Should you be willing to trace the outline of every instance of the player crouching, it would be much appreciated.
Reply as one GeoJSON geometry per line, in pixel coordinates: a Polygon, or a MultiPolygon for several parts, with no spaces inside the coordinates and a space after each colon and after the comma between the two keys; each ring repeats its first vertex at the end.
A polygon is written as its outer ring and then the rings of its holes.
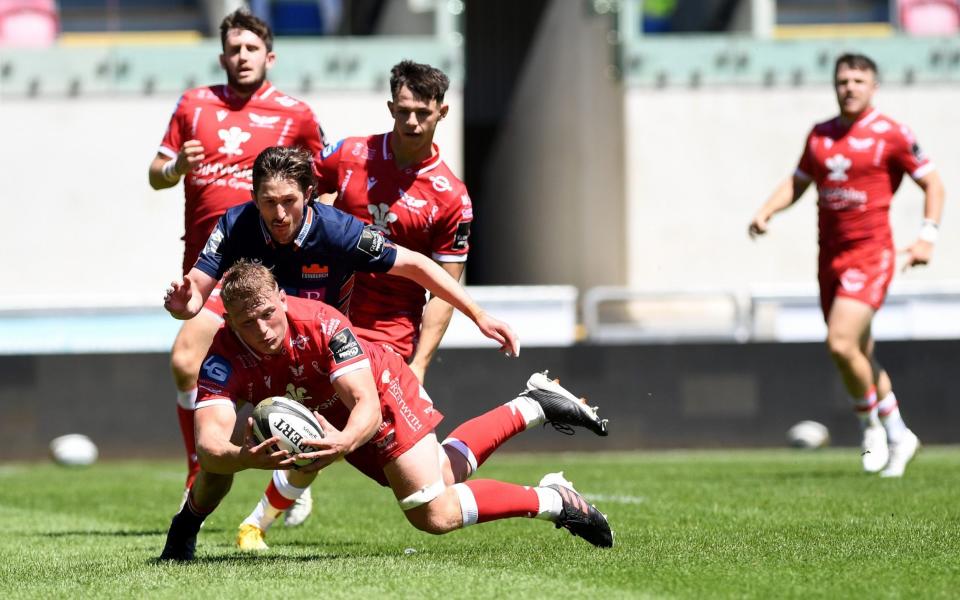
{"type": "Polygon", "coordinates": [[[573,426],[587,427],[599,435],[607,435],[606,424],[585,403],[543,374],[533,374],[519,397],[457,427],[441,445],[433,430],[443,417],[400,355],[356,339],[346,316],[323,303],[286,296],[266,268],[241,260],[224,275],[222,292],[228,326],[217,333],[201,371],[196,416],[198,453],[202,469],[181,511],[173,518],[161,559],[192,560],[199,526],[227,494],[234,473],[248,468],[289,469],[295,459],[316,461],[290,474],[298,483],[284,486],[285,496],[302,489],[317,472],[341,457],[379,484],[390,487],[411,524],[427,533],[442,534],[477,523],[515,517],[546,519],[599,547],[611,547],[614,539],[605,516],[583,498],[560,473],[545,476],[538,487],[529,487],[488,479],[467,480],[501,444],[526,429],[549,422],[563,430],[573,426]],[[325,436],[308,443],[317,450],[293,456],[272,449],[275,437],[258,444],[251,437],[252,420],[237,428],[237,412],[263,398],[286,395],[314,410],[325,436]]]}

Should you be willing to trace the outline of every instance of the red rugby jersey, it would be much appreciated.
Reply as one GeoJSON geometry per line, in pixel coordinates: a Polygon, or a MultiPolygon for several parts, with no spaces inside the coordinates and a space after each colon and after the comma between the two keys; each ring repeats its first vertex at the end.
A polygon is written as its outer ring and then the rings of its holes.
{"type": "Polygon", "coordinates": [[[828,255],[858,247],[876,248],[892,246],[892,234],[889,221],[889,209],[892,198],[906,173],[917,179],[932,171],[935,165],[923,154],[910,129],[871,108],[850,126],[844,125],[838,117],[814,126],[807,139],[804,151],[796,171],[797,177],[815,182],[819,195],[819,232],[821,252],[828,255]]]}
{"type": "Polygon", "coordinates": [[[308,106],[276,89],[270,82],[264,82],[260,89],[247,99],[236,97],[225,84],[187,90],[180,98],[159,148],[160,153],[175,159],[184,141],[198,139],[203,145],[205,157],[201,164],[184,177],[185,208],[185,248],[183,265],[184,273],[190,270],[219,217],[229,208],[250,200],[252,187],[252,166],[257,155],[269,146],[298,146],[315,155],[324,145],[322,129],[308,106]]]}
{"type": "MultiPolygon", "coordinates": [[[[367,137],[348,138],[324,149],[317,160],[318,184],[321,193],[339,192],[335,206],[382,231],[397,244],[431,257],[438,262],[466,262],[468,253],[470,229],[473,218],[473,207],[465,186],[442,160],[438,148],[434,144],[434,155],[421,163],[401,169],[397,167],[389,143],[391,132],[367,137]]],[[[357,273],[349,317],[366,339],[388,343],[408,360],[415,349],[426,298],[424,289],[408,279],[379,273],[357,273]]]]}

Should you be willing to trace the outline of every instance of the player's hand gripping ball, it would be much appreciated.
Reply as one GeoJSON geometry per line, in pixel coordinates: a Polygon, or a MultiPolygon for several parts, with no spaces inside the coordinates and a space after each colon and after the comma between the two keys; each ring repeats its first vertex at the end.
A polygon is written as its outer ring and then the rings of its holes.
{"type": "MultiPolygon", "coordinates": [[[[285,450],[292,454],[311,452],[316,449],[304,444],[304,440],[323,438],[324,433],[319,423],[310,410],[301,404],[285,397],[270,397],[258,403],[253,412],[253,434],[259,443],[274,436],[279,439],[275,446],[280,450],[285,450]]],[[[298,468],[311,464],[313,460],[299,460],[294,463],[298,468]]]]}

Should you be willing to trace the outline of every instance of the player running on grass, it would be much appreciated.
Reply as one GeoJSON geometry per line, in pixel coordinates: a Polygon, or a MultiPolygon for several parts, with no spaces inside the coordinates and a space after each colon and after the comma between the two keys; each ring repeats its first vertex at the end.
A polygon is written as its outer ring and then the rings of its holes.
{"type": "MultiPolygon", "coordinates": [[[[387,103],[395,125],[390,133],[341,140],[317,156],[318,192],[337,194],[334,205],[385,234],[391,241],[432,258],[457,281],[462,277],[466,263],[473,208],[465,187],[444,163],[433,140],[438,125],[449,110],[443,100],[450,81],[439,69],[405,60],[391,69],[392,100],[387,103]]],[[[359,338],[384,344],[401,354],[421,382],[451,318],[454,307],[436,296],[427,301],[422,287],[409,279],[384,273],[357,273],[348,315],[359,338]]],[[[240,525],[237,542],[241,550],[266,550],[263,535],[281,508],[289,502],[268,488],[259,505],[240,525]]],[[[309,487],[286,512],[285,525],[303,523],[313,506],[309,487]]]]}
{"type": "MultiPolygon", "coordinates": [[[[272,32],[266,23],[240,9],[225,17],[220,26],[222,49],[220,64],[226,73],[227,83],[188,90],[180,98],[158,152],[149,169],[150,184],[155,189],[173,188],[184,176],[185,218],[183,273],[190,271],[217,220],[228,208],[249,201],[253,160],[264,148],[272,146],[299,146],[315,154],[324,144],[322,131],[309,107],[278,90],[266,80],[267,72],[275,62],[272,32]]],[[[171,366],[177,390],[178,418],[188,458],[187,488],[199,468],[195,456],[193,414],[199,365],[215,333],[222,323],[222,308],[215,295],[200,318],[185,322],[175,340],[171,353],[171,366]]]]}
{"type": "Polygon", "coordinates": [[[871,325],[873,316],[882,305],[895,268],[893,240],[889,220],[889,207],[905,172],[925,191],[924,218],[918,240],[904,251],[908,254],[906,267],[928,264],[932,256],[944,199],[944,188],[932,162],[923,154],[909,129],[879,112],[871,103],[877,87],[877,67],[872,60],[863,55],[843,54],[835,63],[835,88],[841,115],[813,127],[795,173],[781,184],[753,218],[748,230],[752,237],[766,233],[771,216],[795,203],[813,181],[819,193],[819,279],[821,306],[828,327],[827,344],[859,417],[863,434],[863,470],[886,477],[900,477],[919,447],[919,440],[903,421],[889,376],[875,359],[871,325]]]}
{"type": "Polygon", "coordinates": [[[317,459],[314,463],[293,473],[307,480],[340,457],[382,485],[390,487],[411,525],[423,531],[439,535],[477,523],[515,517],[546,519],[599,547],[611,547],[614,539],[605,516],[587,502],[559,472],[545,476],[536,488],[491,480],[467,480],[502,443],[524,430],[545,423],[585,427],[599,435],[606,435],[606,426],[585,403],[541,373],[531,376],[524,391],[511,401],[457,427],[441,446],[433,430],[442,417],[412,371],[396,352],[357,338],[347,317],[327,304],[286,296],[266,267],[240,260],[224,276],[222,293],[228,326],[219,331],[204,362],[196,414],[198,449],[202,469],[181,511],[172,520],[161,559],[193,560],[196,538],[203,520],[215,509],[231,487],[233,473],[249,468],[288,469],[294,460],[317,459]],[[315,411],[325,437],[307,442],[317,451],[293,456],[271,449],[275,437],[258,444],[251,438],[252,419],[243,417],[260,399],[284,394],[315,411]]]}

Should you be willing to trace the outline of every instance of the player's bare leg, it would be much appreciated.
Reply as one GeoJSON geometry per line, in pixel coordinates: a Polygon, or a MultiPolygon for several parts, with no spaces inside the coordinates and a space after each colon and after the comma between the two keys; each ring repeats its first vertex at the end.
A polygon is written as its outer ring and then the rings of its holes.
{"type": "Polygon", "coordinates": [[[222,319],[208,310],[202,310],[196,317],[184,322],[175,339],[171,352],[171,369],[177,389],[177,413],[188,461],[188,471],[185,488],[189,489],[199,469],[197,460],[194,430],[194,413],[197,394],[197,382],[201,363],[209,348],[214,336],[222,324],[222,319]]]}
{"type": "Polygon", "coordinates": [[[435,436],[430,434],[401,456],[385,465],[384,472],[408,521],[419,530],[433,534],[442,534],[478,523],[517,517],[545,519],[565,528],[594,545],[604,547],[612,546],[612,534],[604,516],[573,489],[568,482],[553,478],[537,487],[523,486],[489,479],[474,480],[449,486],[444,482],[453,479],[449,461],[445,459],[435,436]]]}
{"type": "MultiPolygon", "coordinates": [[[[197,474],[192,485],[188,490],[183,504],[179,512],[173,517],[160,558],[162,560],[188,561],[194,559],[197,535],[206,517],[213,512],[230,490],[233,482],[233,474],[214,474],[201,470],[197,474]]],[[[244,443],[245,423],[253,409],[248,407],[238,413],[235,427],[231,437],[231,442],[238,445],[244,443]]]]}
{"type": "Polygon", "coordinates": [[[236,542],[239,549],[246,551],[259,551],[268,549],[265,539],[267,530],[281,514],[291,509],[297,499],[309,493],[309,486],[319,473],[305,473],[295,470],[278,470],[273,472],[272,479],[260,501],[251,513],[240,525],[236,542]]]}
{"type": "Polygon", "coordinates": [[[862,463],[864,471],[871,473],[879,472],[887,463],[889,456],[886,433],[880,422],[878,411],[877,390],[875,383],[875,374],[871,359],[866,351],[872,348],[871,323],[875,310],[870,306],[852,298],[837,297],[832,305],[827,322],[828,331],[827,345],[845,386],[853,401],[854,409],[860,421],[862,432],[862,463]]]}

